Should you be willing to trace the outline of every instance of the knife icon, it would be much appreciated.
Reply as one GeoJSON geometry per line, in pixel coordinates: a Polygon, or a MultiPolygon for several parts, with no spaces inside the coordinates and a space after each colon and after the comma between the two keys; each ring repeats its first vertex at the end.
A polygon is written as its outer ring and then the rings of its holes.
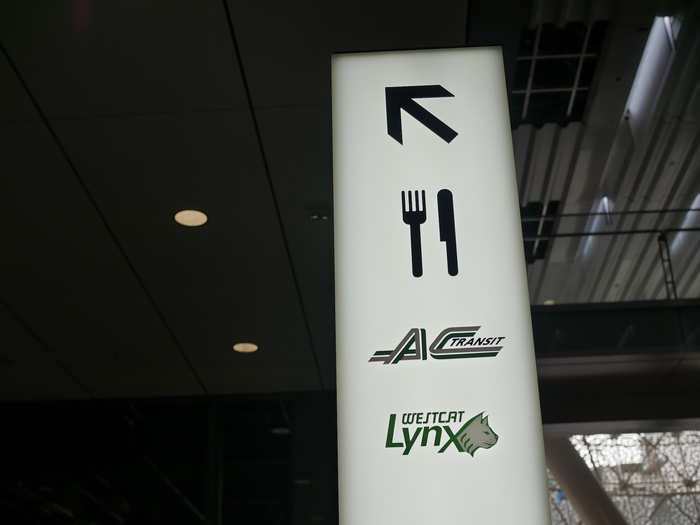
{"type": "Polygon", "coordinates": [[[458,264],[456,244],[455,221],[454,215],[453,196],[451,190],[443,189],[438,192],[437,198],[438,202],[439,228],[440,230],[440,241],[445,242],[446,248],[448,274],[453,276],[458,274],[458,264]]]}

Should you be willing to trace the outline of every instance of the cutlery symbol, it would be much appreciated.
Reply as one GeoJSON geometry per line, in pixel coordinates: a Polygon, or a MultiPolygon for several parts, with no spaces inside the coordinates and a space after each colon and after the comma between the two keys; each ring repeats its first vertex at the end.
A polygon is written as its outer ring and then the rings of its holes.
{"type": "Polygon", "coordinates": [[[438,192],[437,198],[438,202],[438,213],[439,219],[440,241],[445,242],[448,268],[448,274],[452,276],[457,275],[458,271],[458,266],[456,245],[455,222],[453,200],[452,191],[443,189],[438,192]]]}
{"type": "Polygon", "coordinates": [[[414,277],[421,277],[423,272],[422,265],[422,252],[420,232],[420,225],[426,221],[426,211],[425,190],[421,190],[422,196],[422,208],[419,199],[419,192],[415,189],[413,200],[411,191],[405,192],[401,191],[403,218],[403,222],[411,227],[410,228],[412,263],[412,272],[414,277]],[[406,193],[408,193],[408,209],[406,206],[406,193]]]}

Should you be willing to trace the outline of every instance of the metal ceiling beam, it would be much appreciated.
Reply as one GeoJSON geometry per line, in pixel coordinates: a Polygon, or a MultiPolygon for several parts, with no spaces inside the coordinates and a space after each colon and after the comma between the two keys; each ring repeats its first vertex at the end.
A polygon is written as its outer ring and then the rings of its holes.
{"type": "Polygon", "coordinates": [[[562,237],[579,237],[600,236],[646,234],[660,234],[682,232],[700,232],[700,227],[691,227],[687,228],[675,228],[653,229],[641,229],[619,230],[588,232],[564,232],[552,234],[522,237],[524,241],[532,241],[544,239],[552,239],[562,237]]]}
{"type": "Polygon", "coordinates": [[[670,208],[666,209],[631,210],[615,212],[613,211],[605,212],[592,212],[570,213],[565,213],[549,216],[551,217],[521,217],[521,222],[537,222],[543,220],[555,220],[565,218],[581,217],[584,218],[599,216],[604,216],[608,217],[629,215],[646,214],[660,214],[681,213],[700,212],[700,209],[696,208],[670,208]]]}
{"type": "Polygon", "coordinates": [[[566,497],[572,505],[585,525],[627,525],[627,522],[580,456],[566,437],[545,436],[545,448],[546,462],[548,467],[563,490],[566,497]]]}

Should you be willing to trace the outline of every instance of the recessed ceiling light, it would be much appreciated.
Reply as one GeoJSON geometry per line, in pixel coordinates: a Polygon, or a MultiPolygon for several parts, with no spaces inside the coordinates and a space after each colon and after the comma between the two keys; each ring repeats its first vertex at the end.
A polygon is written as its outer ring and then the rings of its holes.
{"type": "Polygon", "coordinates": [[[546,299],[543,304],[547,306],[551,306],[556,304],[555,300],[553,299],[546,299]]]}
{"type": "Polygon", "coordinates": [[[253,343],[243,342],[241,343],[237,343],[233,345],[233,350],[242,353],[250,353],[254,352],[258,350],[258,346],[253,343]]]}
{"type": "Polygon", "coordinates": [[[291,430],[287,427],[275,427],[271,429],[271,433],[274,435],[280,436],[285,435],[289,435],[291,434],[291,430]]]}
{"type": "Polygon", "coordinates": [[[174,218],[176,222],[183,226],[194,227],[200,226],[206,223],[208,219],[206,214],[200,211],[196,210],[181,210],[175,214],[174,218]]]}

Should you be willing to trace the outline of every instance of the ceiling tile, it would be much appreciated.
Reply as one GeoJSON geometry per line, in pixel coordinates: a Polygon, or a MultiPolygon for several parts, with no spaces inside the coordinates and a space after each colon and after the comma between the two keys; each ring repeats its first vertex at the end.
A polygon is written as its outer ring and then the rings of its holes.
{"type": "Polygon", "coordinates": [[[174,116],[55,121],[54,125],[96,199],[211,392],[222,393],[317,389],[319,383],[270,191],[263,168],[248,111],[196,113],[174,116]],[[201,228],[186,228],[174,223],[173,213],[186,208],[201,209],[210,220],[201,228]],[[252,340],[262,348],[256,354],[244,355],[232,352],[232,344],[252,340]]]}
{"type": "Polygon", "coordinates": [[[21,84],[18,80],[5,56],[0,53],[0,127],[4,124],[11,124],[20,121],[36,121],[38,116],[21,84]]]}
{"type": "Polygon", "coordinates": [[[0,304],[0,332],[3,336],[3,343],[0,352],[0,401],[16,401],[82,398],[89,394],[55,361],[58,357],[55,352],[45,348],[18,321],[5,306],[0,304]]]}
{"type": "Polygon", "coordinates": [[[0,38],[47,114],[52,116],[73,117],[101,115],[177,112],[193,109],[231,108],[241,104],[244,99],[223,6],[220,2],[188,2],[142,1],[99,2],[82,0],[78,1],[26,2],[1,2],[0,7],[0,38]]]}
{"type": "Polygon", "coordinates": [[[61,361],[98,397],[180,395],[200,392],[194,378],[89,201],[42,124],[27,123],[0,127],[0,138],[3,175],[0,179],[0,235],[4,245],[1,255],[0,288],[5,299],[56,353],[61,361]]]}
{"type": "Polygon", "coordinates": [[[298,108],[281,108],[259,109],[257,115],[273,181],[278,198],[283,219],[290,242],[290,249],[303,294],[304,301],[326,386],[332,387],[335,382],[335,357],[333,303],[333,239],[330,142],[330,116],[326,111],[304,107],[298,108]]]}
{"type": "Polygon", "coordinates": [[[229,1],[235,31],[240,44],[243,63],[250,85],[255,106],[294,105],[328,105],[330,98],[330,56],[335,52],[417,48],[464,45],[465,39],[467,1],[456,0],[440,4],[439,8],[426,8],[425,4],[394,0],[381,2],[348,2],[344,3],[303,1],[295,2],[276,2],[273,9],[268,2],[229,1]]]}

